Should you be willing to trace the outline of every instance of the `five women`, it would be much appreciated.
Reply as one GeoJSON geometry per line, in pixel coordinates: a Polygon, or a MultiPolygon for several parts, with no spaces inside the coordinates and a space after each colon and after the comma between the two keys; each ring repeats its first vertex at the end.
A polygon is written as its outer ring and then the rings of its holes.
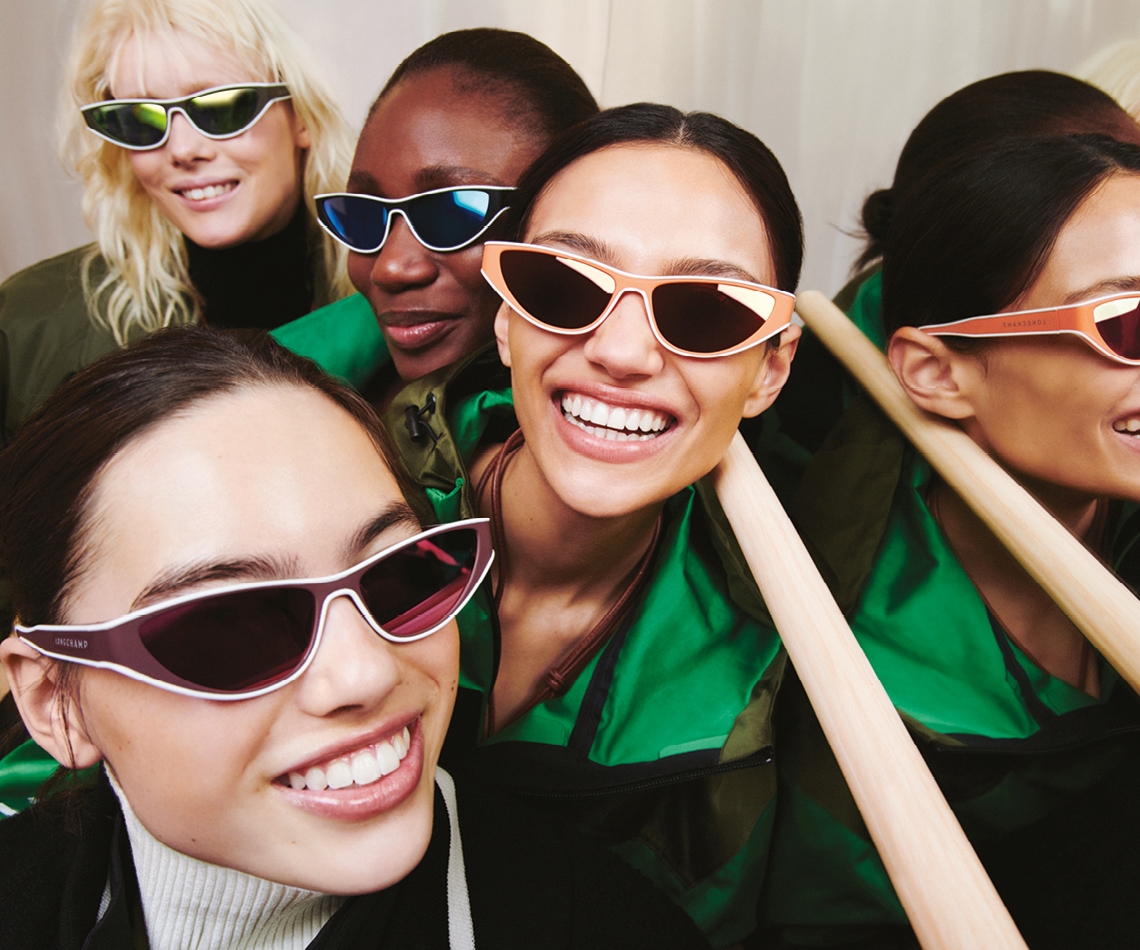
{"type": "MultiPolygon", "coordinates": [[[[425,947],[471,932],[493,944],[534,941],[494,887],[524,837],[549,839],[560,855],[520,887],[539,921],[565,920],[566,945],[686,945],[696,934],[672,924],[654,936],[639,921],[655,897],[583,842],[598,839],[680,904],[716,947],[764,935],[782,946],[909,946],[907,923],[715,499],[705,483],[741,422],[771,407],[789,377],[801,332],[790,318],[803,250],[799,211],[777,160],[755,137],[719,118],[646,103],[598,112],[580,78],[549,49],[521,34],[469,29],[432,40],[398,68],[369,112],[345,191],[330,181],[334,115],[290,59],[271,19],[247,0],[219,34],[201,8],[97,7],[75,73],[89,144],[82,162],[101,248],[38,266],[6,283],[2,325],[15,359],[29,301],[60,268],[74,270],[86,321],[64,372],[156,325],[192,321],[269,327],[303,312],[337,286],[337,251],[311,227],[309,198],[361,294],[280,328],[279,338],[355,384],[385,415],[401,464],[360,398],[274,346],[189,330],[156,335],[80,375],[22,430],[0,469],[0,552],[14,584],[18,625],[0,649],[27,731],[69,768],[106,764],[105,783],[46,796],[33,813],[65,809],[91,829],[78,853],[61,825],[37,857],[52,885],[37,922],[75,899],[77,936],[145,934],[156,947],[208,930],[332,947],[367,925],[397,946],[426,907],[437,911],[425,947]],[[544,813],[507,826],[488,796],[523,796],[544,813]],[[278,267],[290,278],[250,297],[246,272],[271,280],[278,267]],[[476,791],[460,806],[439,757],[476,791]],[[172,908],[160,905],[164,887],[190,896],[172,908]]],[[[945,101],[915,130],[891,190],[864,208],[881,268],[883,338],[896,376],[921,408],[957,422],[1090,546],[1132,579],[1136,481],[1140,132],[1109,99],[1068,77],[1031,72],[986,80],[945,101]]],[[[1127,800],[1140,713],[1135,696],[969,509],[858,395],[804,476],[795,510],[871,661],[1034,946],[1065,945],[1064,929],[1024,894],[1025,866],[1056,879],[1025,838],[1096,796],[1127,800]]],[[[12,429],[62,378],[54,354],[35,398],[8,401],[12,429]]],[[[1133,852],[1104,853],[1105,828],[1088,861],[1108,873],[1133,852]]],[[[0,826],[15,848],[34,853],[23,817],[0,826]]]]}

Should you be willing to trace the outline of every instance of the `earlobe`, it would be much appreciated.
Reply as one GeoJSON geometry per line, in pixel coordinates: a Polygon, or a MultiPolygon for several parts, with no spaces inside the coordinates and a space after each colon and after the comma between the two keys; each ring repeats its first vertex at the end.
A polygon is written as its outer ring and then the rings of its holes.
{"type": "Polygon", "coordinates": [[[0,642],[0,658],[16,705],[31,738],[60,763],[71,768],[86,768],[102,760],[102,752],[91,740],[76,708],[69,698],[59,696],[55,663],[13,636],[0,642]]]}
{"type": "Polygon", "coordinates": [[[791,367],[802,332],[801,327],[793,324],[781,332],[778,349],[769,349],[763,359],[751,390],[746,398],[742,415],[745,418],[752,418],[763,412],[775,401],[790,375],[791,367]]]}
{"type": "Polygon", "coordinates": [[[895,376],[914,403],[924,410],[950,419],[961,420],[971,417],[974,411],[966,382],[969,375],[977,369],[976,360],[954,352],[940,339],[914,327],[902,327],[894,333],[888,345],[887,357],[895,376]]]}
{"type": "Polygon", "coordinates": [[[501,363],[507,367],[511,366],[509,343],[510,307],[504,302],[496,313],[494,324],[494,332],[501,363]]]}

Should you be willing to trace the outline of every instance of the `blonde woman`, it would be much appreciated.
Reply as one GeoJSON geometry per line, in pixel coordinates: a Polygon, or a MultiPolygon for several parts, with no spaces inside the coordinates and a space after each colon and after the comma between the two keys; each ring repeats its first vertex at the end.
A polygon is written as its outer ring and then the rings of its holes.
{"type": "Polygon", "coordinates": [[[312,195],[343,186],[352,144],[346,123],[282,20],[264,0],[95,0],[77,37],[68,68],[62,123],[62,159],[84,182],[83,210],[97,241],[18,272],[0,287],[0,442],[7,443],[16,427],[66,378],[101,355],[164,325],[200,322],[223,326],[277,326],[349,292],[341,248],[319,231],[312,210],[312,195]]]}

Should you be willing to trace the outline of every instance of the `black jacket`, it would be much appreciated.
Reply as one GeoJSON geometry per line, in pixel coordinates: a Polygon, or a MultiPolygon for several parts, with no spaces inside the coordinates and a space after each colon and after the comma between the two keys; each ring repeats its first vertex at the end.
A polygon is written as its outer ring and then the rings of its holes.
{"type": "MultiPolygon", "coordinates": [[[[461,787],[458,795],[462,838],[476,945],[481,948],[700,948],[708,945],[691,920],[619,859],[519,804],[491,798],[470,787],[461,787]]],[[[0,950],[127,950],[146,946],[127,834],[117,800],[105,780],[72,796],[70,830],[56,802],[40,805],[0,823],[0,950]],[[97,925],[95,917],[110,874],[113,902],[97,925]]],[[[399,948],[403,950],[446,950],[448,943],[446,880],[449,840],[448,818],[438,789],[433,833],[425,858],[402,882],[387,890],[347,900],[310,944],[310,950],[346,948],[399,948]]]]}

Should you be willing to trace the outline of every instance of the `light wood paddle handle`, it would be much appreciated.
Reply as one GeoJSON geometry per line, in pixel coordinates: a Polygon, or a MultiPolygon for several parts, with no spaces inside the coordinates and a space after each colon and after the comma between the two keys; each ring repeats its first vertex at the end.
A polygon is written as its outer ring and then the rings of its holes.
{"type": "Polygon", "coordinates": [[[739,433],[714,475],[718,496],[782,638],[918,938],[925,950],[1024,950],[1025,945],[952,812],[784,510],[739,433]]]}
{"type": "Polygon", "coordinates": [[[1140,691],[1140,602],[1081,542],[955,424],[919,409],[902,389],[881,351],[829,300],[820,292],[808,291],[798,295],[796,307],[810,329],[845,366],[944,479],[962,497],[1089,640],[1134,689],[1140,691]]]}

